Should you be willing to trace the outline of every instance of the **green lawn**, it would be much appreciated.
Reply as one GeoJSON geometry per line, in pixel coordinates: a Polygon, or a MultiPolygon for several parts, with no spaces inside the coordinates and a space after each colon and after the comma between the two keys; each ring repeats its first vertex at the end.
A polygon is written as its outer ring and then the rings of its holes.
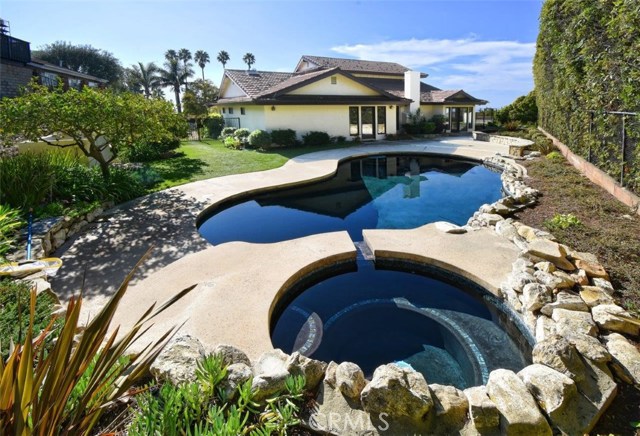
{"type": "Polygon", "coordinates": [[[161,190],[174,186],[200,180],[221,176],[259,171],[280,167],[288,160],[299,155],[322,150],[347,147],[349,143],[317,147],[297,147],[268,151],[248,150],[236,150],[227,148],[218,140],[206,140],[204,141],[184,141],[178,151],[178,156],[168,159],[151,162],[147,165],[161,180],[152,190],[161,190]]]}

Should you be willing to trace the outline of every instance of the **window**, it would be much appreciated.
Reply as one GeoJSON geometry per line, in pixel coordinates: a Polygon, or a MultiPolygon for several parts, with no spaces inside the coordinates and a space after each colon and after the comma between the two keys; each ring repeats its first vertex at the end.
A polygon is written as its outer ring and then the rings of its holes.
{"type": "Polygon", "coordinates": [[[333,85],[337,84],[337,76],[331,76],[331,84],[333,85]]]}
{"type": "Polygon", "coordinates": [[[359,134],[359,112],[358,107],[349,107],[349,134],[352,136],[358,136],[359,134]]]}
{"type": "Polygon", "coordinates": [[[377,134],[386,134],[386,107],[384,106],[378,106],[377,109],[377,134]]]}
{"type": "Polygon", "coordinates": [[[58,85],[58,77],[55,73],[47,72],[43,72],[40,76],[40,80],[42,85],[49,87],[54,87],[58,85]]]}
{"type": "Polygon", "coordinates": [[[234,108],[230,107],[228,108],[228,112],[230,115],[233,114],[233,109],[234,108]]]}
{"type": "Polygon", "coordinates": [[[240,110],[241,115],[245,115],[245,108],[243,107],[241,107],[240,110]]]}
{"type": "Polygon", "coordinates": [[[225,114],[226,114],[226,109],[224,106],[222,109],[222,113],[225,114]]]}
{"type": "Polygon", "coordinates": [[[70,78],[68,79],[69,87],[72,88],[79,90],[81,89],[81,81],[80,79],[70,78]]]}

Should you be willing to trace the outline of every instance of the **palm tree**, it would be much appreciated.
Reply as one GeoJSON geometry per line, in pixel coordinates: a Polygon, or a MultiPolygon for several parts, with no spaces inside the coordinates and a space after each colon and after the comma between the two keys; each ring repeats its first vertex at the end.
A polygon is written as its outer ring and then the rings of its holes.
{"type": "Polygon", "coordinates": [[[160,70],[154,62],[150,62],[145,65],[141,62],[138,62],[138,65],[132,65],[130,72],[130,80],[141,89],[147,99],[153,95],[155,89],[158,89],[161,85],[159,74],[160,70]]]}
{"type": "Polygon", "coordinates": [[[193,75],[194,73],[189,62],[192,58],[192,54],[191,54],[190,50],[186,49],[187,48],[183,48],[178,51],[178,59],[183,61],[184,66],[184,70],[187,74],[184,80],[185,90],[189,89],[188,88],[188,84],[187,79],[193,75]]]}
{"type": "Polygon", "coordinates": [[[194,57],[195,62],[198,64],[202,71],[202,77],[203,81],[205,79],[204,74],[204,68],[206,64],[210,62],[210,58],[207,52],[202,50],[199,50],[195,52],[194,57]]]}
{"type": "Polygon", "coordinates": [[[185,83],[187,73],[177,58],[168,58],[164,65],[164,69],[160,69],[160,81],[162,86],[169,87],[174,91],[177,112],[182,113],[182,109],[180,99],[181,85],[185,83]]]}
{"type": "Polygon", "coordinates": [[[219,62],[223,65],[223,69],[225,68],[226,64],[230,59],[229,54],[225,51],[223,50],[219,52],[217,56],[217,61],[219,62]]]}
{"type": "Polygon", "coordinates": [[[251,53],[246,53],[243,58],[243,63],[244,61],[247,65],[249,71],[251,68],[251,64],[252,66],[255,62],[255,58],[253,54],[251,53]]]}
{"type": "Polygon", "coordinates": [[[173,59],[178,59],[178,55],[176,51],[172,49],[170,49],[165,52],[165,58],[168,62],[169,61],[173,59]]]}

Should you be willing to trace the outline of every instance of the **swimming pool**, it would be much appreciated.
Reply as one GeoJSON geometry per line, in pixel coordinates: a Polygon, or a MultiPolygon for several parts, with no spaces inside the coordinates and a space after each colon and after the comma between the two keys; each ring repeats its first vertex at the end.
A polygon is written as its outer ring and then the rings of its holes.
{"type": "Polygon", "coordinates": [[[436,221],[448,221],[462,226],[482,204],[493,202],[502,197],[500,174],[473,161],[421,155],[383,155],[350,160],[341,163],[333,177],[323,181],[287,189],[278,189],[219,204],[205,214],[198,224],[199,230],[203,237],[215,245],[232,241],[263,243],[277,242],[325,232],[347,230],[354,241],[362,241],[362,229],[405,229],[418,227],[436,221]]]}
{"type": "Polygon", "coordinates": [[[531,344],[522,336],[514,315],[493,296],[477,285],[447,271],[431,267],[397,264],[380,267],[369,261],[361,260],[356,264],[344,265],[341,270],[327,270],[301,281],[290,288],[275,309],[272,319],[272,341],[274,346],[290,353],[297,351],[304,355],[324,361],[348,361],[357,363],[369,377],[379,365],[394,362],[410,366],[423,374],[428,382],[455,386],[461,389],[486,383],[489,373],[495,368],[506,368],[517,372],[528,364],[531,344]],[[520,340],[517,344],[508,332],[520,340]]]}

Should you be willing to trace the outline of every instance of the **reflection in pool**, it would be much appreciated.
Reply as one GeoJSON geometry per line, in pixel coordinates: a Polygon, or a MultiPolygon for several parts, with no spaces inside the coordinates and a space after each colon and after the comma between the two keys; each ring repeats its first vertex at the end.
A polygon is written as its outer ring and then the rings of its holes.
{"type": "Polygon", "coordinates": [[[362,241],[362,229],[401,229],[414,228],[434,221],[448,221],[462,226],[483,203],[492,203],[501,197],[500,175],[476,163],[455,159],[415,155],[392,156],[388,155],[351,160],[340,164],[334,177],[324,181],[289,189],[281,189],[221,205],[199,223],[199,231],[210,243],[217,244],[231,241],[276,242],[331,231],[347,230],[354,241],[362,241]]]}

